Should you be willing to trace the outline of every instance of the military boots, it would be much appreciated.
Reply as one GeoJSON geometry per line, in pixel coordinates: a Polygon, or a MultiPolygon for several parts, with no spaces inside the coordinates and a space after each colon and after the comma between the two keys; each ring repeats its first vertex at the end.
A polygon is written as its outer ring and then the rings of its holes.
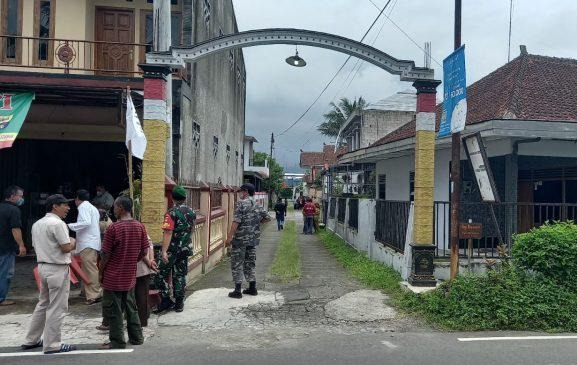
{"type": "Polygon", "coordinates": [[[235,284],[235,288],[234,291],[230,292],[229,292],[228,296],[232,298],[239,299],[241,299],[242,298],[241,287],[242,284],[235,284]]]}
{"type": "Polygon", "coordinates": [[[249,288],[242,291],[242,294],[246,294],[255,296],[258,295],[258,292],[256,288],[256,283],[255,281],[251,281],[250,283],[249,281],[249,288]]]}
{"type": "Polygon", "coordinates": [[[170,298],[165,298],[163,297],[161,302],[153,312],[155,314],[159,314],[165,311],[166,310],[173,308],[175,304],[170,298]]]}
{"type": "Polygon", "coordinates": [[[174,308],[175,312],[182,312],[184,308],[184,298],[180,297],[182,298],[175,298],[175,303],[174,308]]]}

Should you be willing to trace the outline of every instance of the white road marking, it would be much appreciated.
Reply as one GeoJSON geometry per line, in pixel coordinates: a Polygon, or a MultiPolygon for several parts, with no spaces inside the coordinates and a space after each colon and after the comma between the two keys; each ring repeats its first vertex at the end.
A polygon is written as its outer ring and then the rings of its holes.
{"type": "Polygon", "coordinates": [[[384,340],[383,342],[382,340],[382,344],[386,346],[391,349],[394,349],[398,347],[398,346],[393,344],[393,343],[384,340]]]}
{"type": "MultiPolygon", "coordinates": [[[[134,351],[134,349],[111,349],[109,350],[77,350],[69,352],[64,353],[48,354],[45,356],[69,355],[82,354],[102,354],[125,353],[130,353],[134,351]]],[[[22,352],[4,353],[0,353],[0,357],[17,357],[36,356],[40,356],[45,355],[42,351],[38,352],[22,352]]]]}
{"type": "Polygon", "coordinates": [[[504,341],[527,340],[545,340],[568,339],[577,339],[577,335],[566,336],[560,335],[562,336],[531,336],[505,337],[507,336],[501,337],[488,337],[466,338],[458,338],[458,341],[462,342],[485,341],[504,341]]]}

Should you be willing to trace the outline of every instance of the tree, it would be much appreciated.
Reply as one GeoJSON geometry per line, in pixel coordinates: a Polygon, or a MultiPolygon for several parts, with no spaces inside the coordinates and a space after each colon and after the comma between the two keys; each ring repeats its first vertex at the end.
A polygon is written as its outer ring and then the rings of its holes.
{"type": "Polygon", "coordinates": [[[284,170],[277,161],[273,158],[269,157],[266,153],[260,152],[255,152],[253,158],[253,162],[255,166],[264,166],[264,161],[268,160],[269,173],[269,177],[263,180],[263,188],[270,193],[275,192],[278,196],[282,188],[282,184],[284,177],[284,170]]]}
{"type": "Polygon", "coordinates": [[[329,112],[323,115],[325,121],[317,128],[323,135],[331,137],[337,137],[340,129],[352,113],[358,110],[362,110],[366,105],[366,101],[361,97],[351,102],[348,98],[344,97],[339,100],[338,105],[333,102],[330,103],[332,110],[329,112]]]}

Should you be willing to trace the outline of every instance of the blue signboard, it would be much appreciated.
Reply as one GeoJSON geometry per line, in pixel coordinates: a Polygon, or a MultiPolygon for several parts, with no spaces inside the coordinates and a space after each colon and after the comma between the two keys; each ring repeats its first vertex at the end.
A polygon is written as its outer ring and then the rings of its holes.
{"type": "Polygon", "coordinates": [[[452,133],[461,132],[465,127],[467,109],[466,92],[467,94],[466,81],[465,58],[465,45],[456,50],[443,61],[444,81],[444,90],[443,115],[441,119],[441,123],[438,135],[439,138],[448,136],[452,133]]]}

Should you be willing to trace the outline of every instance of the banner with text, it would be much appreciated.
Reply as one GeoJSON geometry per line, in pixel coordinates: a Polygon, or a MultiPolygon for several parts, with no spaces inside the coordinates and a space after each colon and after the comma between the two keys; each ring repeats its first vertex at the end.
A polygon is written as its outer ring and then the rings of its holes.
{"type": "Polygon", "coordinates": [[[465,56],[465,45],[456,50],[443,61],[444,81],[444,92],[443,111],[440,128],[438,134],[439,138],[448,136],[453,133],[459,132],[464,130],[465,126],[467,111],[467,103],[466,96],[467,92],[466,83],[465,56]]]}
{"type": "Polygon", "coordinates": [[[0,92],[0,149],[5,148],[10,148],[15,140],[28,113],[31,103],[34,99],[35,95],[34,93],[4,93],[0,92]]]}

